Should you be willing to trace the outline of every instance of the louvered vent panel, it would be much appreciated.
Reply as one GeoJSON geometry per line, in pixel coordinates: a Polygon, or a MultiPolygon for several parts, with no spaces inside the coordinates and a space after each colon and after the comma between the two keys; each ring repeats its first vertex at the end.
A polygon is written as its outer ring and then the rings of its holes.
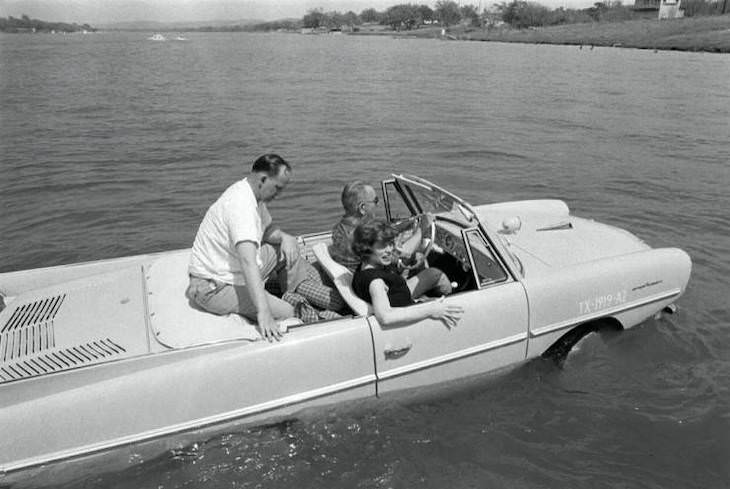
{"type": "Polygon", "coordinates": [[[53,321],[66,297],[66,293],[58,296],[41,299],[33,302],[17,306],[0,330],[0,357],[4,363],[18,359],[25,356],[34,355],[44,350],[55,348],[55,334],[53,321]]]}
{"type": "Polygon", "coordinates": [[[121,346],[109,338],[106,338],[75,346],[39,354],[33,357],[18,361],[0,364],[0,383],[51,373],[78,367],[88,364],[97,363],[126,352],[125,348],[121,346]]]}
{"type": "Polygon", "coordinates": [[[94,340],[71,347],[57,348],[54,321],[67,295],[61,295],[40,299],[33,302],[17,306],[0,329],[0,383],[61,371],[86,365],[101,362],[124,353],[126,349],[108,337],[103,339],[94,340]]]}

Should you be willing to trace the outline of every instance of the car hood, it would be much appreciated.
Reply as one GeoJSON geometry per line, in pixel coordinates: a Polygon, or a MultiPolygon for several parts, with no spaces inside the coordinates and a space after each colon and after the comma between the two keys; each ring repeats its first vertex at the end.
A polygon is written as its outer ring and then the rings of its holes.
{"type": "Polygon", "coordinates": [[[538,261],[550,267],[561,267],[646,250],[651,248],[639,238],[625,230],[591,220],[570,215],[568,207],[562,200],[532,200],[479,206],[475,208],[481,220],[507,243],[510,251],[518,256],[521,260],[530,262],[538,261]]]}

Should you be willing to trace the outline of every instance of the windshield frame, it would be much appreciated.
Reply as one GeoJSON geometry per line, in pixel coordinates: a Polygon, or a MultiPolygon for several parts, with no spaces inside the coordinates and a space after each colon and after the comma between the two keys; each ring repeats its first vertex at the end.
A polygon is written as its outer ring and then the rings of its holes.
{"type": "Polygon", "coordinates": [[[411,211],[418,214],[429,213],[436,215],[443,213],[447,213],[451,216],[459,216],[462,218],[459,223],[464,227],[474,226],[480,222],[477,213],[471,205],[456,195],[425,179],[413,175],[397,174],[392,174],[392,177],[400,189],[405,195],[407,201],[410,200],[416,208],[411,211]],[[414,189],[424,190],[435,195],[439,196],[429,203],[437,202],[437,206],[429,206],[423,197],[414,189]],[[451,203],[450,207],[438,206],[445,202],[451,203]]]}
{"type": "Polygon", "coordinates": [[[387,185],[392,184],[410,212],[414,216],[424,212],[424,206],[412,188],[440,194],[447,199],[435,199],[439,202],[449,201],[453,204],[451,209],[440,208],[435,212],[427,208],[425,212],[432,212],[438,219],[449,221],[465,230],[474,227],[480,228],[482,234],[491,246],[496,257],[514,281],[520,277],[524,277],[524,269],[520,260],[508,249],[509,245],[504,242],[504,238],[498,234],[492,235],[488,226],[480,217],[472,205],[454,194],[423,178],[407,174],[391,174],[391,178],[381,181],[388,220],[392,222],[392,216],[391,207],[386,189],[387,185]]]}

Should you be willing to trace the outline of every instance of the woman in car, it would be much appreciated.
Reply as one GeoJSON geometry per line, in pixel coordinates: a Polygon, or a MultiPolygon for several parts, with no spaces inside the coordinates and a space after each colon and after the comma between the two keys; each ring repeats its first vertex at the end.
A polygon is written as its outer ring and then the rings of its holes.
{"type": "Polygon", "coordinates": [[[374,220],[358,225],[353,235],[352,251],[360,258],[360,264],[354,274],[352,284],[354,292],[362,299],[372,304],[375,316],[381,325],[387,326],[429,318],[441,320],[448,328],[456,326],[463,312],[463,308],[445,303],[442,297],[438,300],[417,304],[415,300],[431,290],[451,290],[448,277],[437,268],[428,268],[407,279],[397,272],[395,265],[397,258],[394,241],[397,233],[391,226],[381,220],[374,220]]]}

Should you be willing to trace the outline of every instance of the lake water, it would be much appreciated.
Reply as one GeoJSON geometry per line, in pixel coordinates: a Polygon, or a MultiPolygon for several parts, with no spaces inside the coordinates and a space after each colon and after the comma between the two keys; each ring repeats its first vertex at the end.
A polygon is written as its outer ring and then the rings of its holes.
{"type": "Polygon", "coordinates": [[[339,215],[339,191],[353,177],[375,182],[396,171],[423,175],[475,203],[536,198],[563,198],[575,213],[629,229],[654,246],[680,246],[693,257],[693,274],[676,316],[647,322],[607,342],[590,338],[561,370],[537,360],[504,375],[487,376],[475,387],[415,403],[385,402],[375,409],[336,410],[273,428],[240,429],[152,459],[130,455],[125,467],[92,474],[79,469],[63,487],[144,488],[172,487],[375,488],[404,487],[591,488],[730,488],[730,151],[730,55],[612,49],[337,36],[190,34],[186,42],[151,42],[144,33],[102,33],[88,36],[0,35],[0,271],[39,267],[190,246],[205,209],[229,183],[243,176],[256,156],[273,150],[294,164],[294,182],[271,208],[276,221],[294,234],[329,229],[339,215]]]}

